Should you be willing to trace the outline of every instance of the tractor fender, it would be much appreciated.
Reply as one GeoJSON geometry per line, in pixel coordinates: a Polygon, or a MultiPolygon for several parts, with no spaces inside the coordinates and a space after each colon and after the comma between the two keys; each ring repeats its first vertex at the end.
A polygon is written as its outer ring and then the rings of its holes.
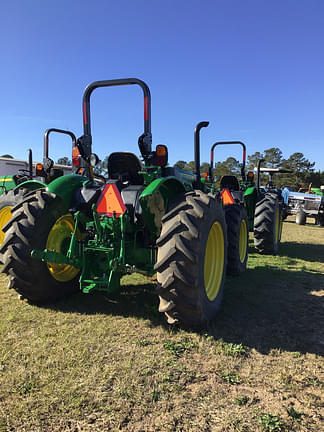
{"type": "Polygon", "coordinates": [[[35,190],[38,189],[43,188],[47,186],[46,183],[36,180],[28,180],[26,181],[21,183],[15,187],[16,190],[19,189],[35,190]]]}
{"type": "Polygon", "coordinates": [[[69,174],[71,175],[66,175],[59,177],[51,182],[46,189],[48,192],[53,193],[60,197],[67,207],[67,208],[71,208],[70,207],[73,197],[76,190],[81,188],[86,181],[90,181],[87,178],[81,175],[73,174],[69,174]]]}
{"type": "Polygon", "coordinates": [[[247,210],[248,218],[249,231],[252,232],[254,227],[254,215],[257,199],[257,191],[255,186],[252,186],[247,188],[244,192],[244,203],[247,210]]]}
{"type": "Polygon", "coordinates": [[[140,204],[143,212],[143,216],[147,226],[152,236],[152,240],[157,238],[160,234],[162,217],[167,213],[170,203],[181,193],[186,192],[185,185],[175,177],[171,177],[158,178],[148,185],[142,192],[139,198],[140,204]]]}

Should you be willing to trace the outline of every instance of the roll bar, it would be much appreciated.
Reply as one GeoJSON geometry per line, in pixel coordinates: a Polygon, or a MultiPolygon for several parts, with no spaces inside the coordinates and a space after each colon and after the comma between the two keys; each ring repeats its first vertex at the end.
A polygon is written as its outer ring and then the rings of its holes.
{"type": "Polygon", "coordinates": [[[214,157],[214,150],[216,146],[221,145],[227,145],[238,144],[242,146],[243,148],[243,161],[241,171],[242,180],[245,181],[246,176],[245,175],[246,154],[246,147],[244,143],[240,141],[219,141],[215,143],[214,143],[211,148],[211,155],[209,171],[209,177],[211,180],[212,176],[214,157]]]}
{"type": "Polygon", "coordinates": [[[45,131],[44,136],[44,149],[43,164],[43,168],[48,175],[54,163],[52,159],[49,158],[49,135],[53,132],[64,134],[70,136],[72,140],[72,148],[77,145],[77,141],[76,137],[72,132],[65,130],[54,128],[50,128],[45,131]]]}
{"type": "Polygon", "coordinates": [[[200,167],[200,130],[204,127],[208,127],[209,123],[208,121],[202,121],[197,124],[194,131],[194,154],[195,170],[194,175],[195,173],[195,186],[198,190],[199,189],[201,188],[200,167]]]}
{"type": "Polygon", "coordinates": [[[54,132],[58,133],[65,134],[71,137],[72,141],[72,145],[73,147],[76,146],[76,141],[77,143],[76,137],[72,132],[65,130],[54,128],[50,128],[46,130],[44,134],[44,158],[47,158],[48,160],[49,154],[49,137],[50,133],[54,132]]]}
{"type": "Polygon", "coordinates": [[[146,163],[152,155],[152,144],[151,121],[151,101],[150,90],[146,83],[136,78],[126,78],[124,79],[120,79],[96,81],[88,85],[85,90],[83,96],[83,123],[84,135],[78,139],[82,156],[88,161],[91,154],[92,140],[91,129],[90,106],[90,96],[94,90],[100,87],[106,87],[137,84],[142,88],[144,96],[144,133],[138,138],[139,149],[146,163]]]}

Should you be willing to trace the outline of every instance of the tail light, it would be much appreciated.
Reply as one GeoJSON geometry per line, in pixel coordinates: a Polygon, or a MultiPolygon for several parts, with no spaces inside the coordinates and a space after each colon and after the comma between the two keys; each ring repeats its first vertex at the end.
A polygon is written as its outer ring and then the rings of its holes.
{"type": "Polygon", "coordinates": [[[36,176],[43,176],[44,174],[44,168],[42,163],[37,163],[36,166],[36,176]]]}
{"type": "Polygon", "coordinates": [[[206,172],[205,171],[202,175],[202,179],[201,179],[205,184],[208,180],[208,173],[206,172]]]}
{"type": "Polygon", "coordinates": [[[156,165],[162,167],[167,165],[168,161],[168,150],[166,146],[164,145],[157,145],[156,148],[156,165]]]}
{"type": "Polygon", "coordinates": [[[80,167],[81,159],[81,155],[79,150],[77,146],[74,146],[72,150],[72,165],[77,168],[80,167]]]}
{"type": "Polygon", "coordinates": [[[247,176],[248,183],[249,182],[253,182],[254,180],[254,173],[252,171],[248,171],[247,176]]]}

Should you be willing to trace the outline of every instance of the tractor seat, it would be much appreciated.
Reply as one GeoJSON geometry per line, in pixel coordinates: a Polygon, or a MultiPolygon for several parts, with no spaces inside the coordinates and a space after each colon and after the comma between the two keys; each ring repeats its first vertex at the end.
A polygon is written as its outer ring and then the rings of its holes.
{"type": "Polygon", "coordinates": [[[226,188],[235,191],[239,191],[240,189],[239,183],[236,177],[231,175],[226,175],[221,178],[220,185],[221,189],[225,189],[226,188]]]}
{"type": "Polygon", "coordinates": [[[142,171],[142,164],[138,157],[135,154],[127,152],[114,152],[109,155],[108,160],[108,174],[110,179],[118,179],[124,182],[128,181],[130,185],[143,185],[144,181],[144,178],[142,174],[139,174],[139,171],[142,171]]]}

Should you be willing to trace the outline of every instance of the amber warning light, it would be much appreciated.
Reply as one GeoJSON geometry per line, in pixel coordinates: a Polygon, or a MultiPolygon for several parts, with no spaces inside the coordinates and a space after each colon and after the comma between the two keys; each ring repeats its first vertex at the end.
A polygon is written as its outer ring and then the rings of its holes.
{"type": "Polygon", "coordinates": [[[126,211],[126,208],[121,196],[116,185],[114,184],[107,184],[98,200],[97,205],[97,213],[100,215],[106,215],[110,217],[115,213],[116,217],[118,217],[126,211]]]}
{"type": "Polygon", "coordinates": [[[72,150],[72,163],[74,167],[80,167],[80,162],[81,157],[80,152],[77,146],[74,146],[72,150]]]}
{"type": "Polygon", "coordinates": [[[38,176],[42,176],[44,172],[43,167],[44,166],[40,163],[37,163],[36,166],[36,175],[38,176]]]}

